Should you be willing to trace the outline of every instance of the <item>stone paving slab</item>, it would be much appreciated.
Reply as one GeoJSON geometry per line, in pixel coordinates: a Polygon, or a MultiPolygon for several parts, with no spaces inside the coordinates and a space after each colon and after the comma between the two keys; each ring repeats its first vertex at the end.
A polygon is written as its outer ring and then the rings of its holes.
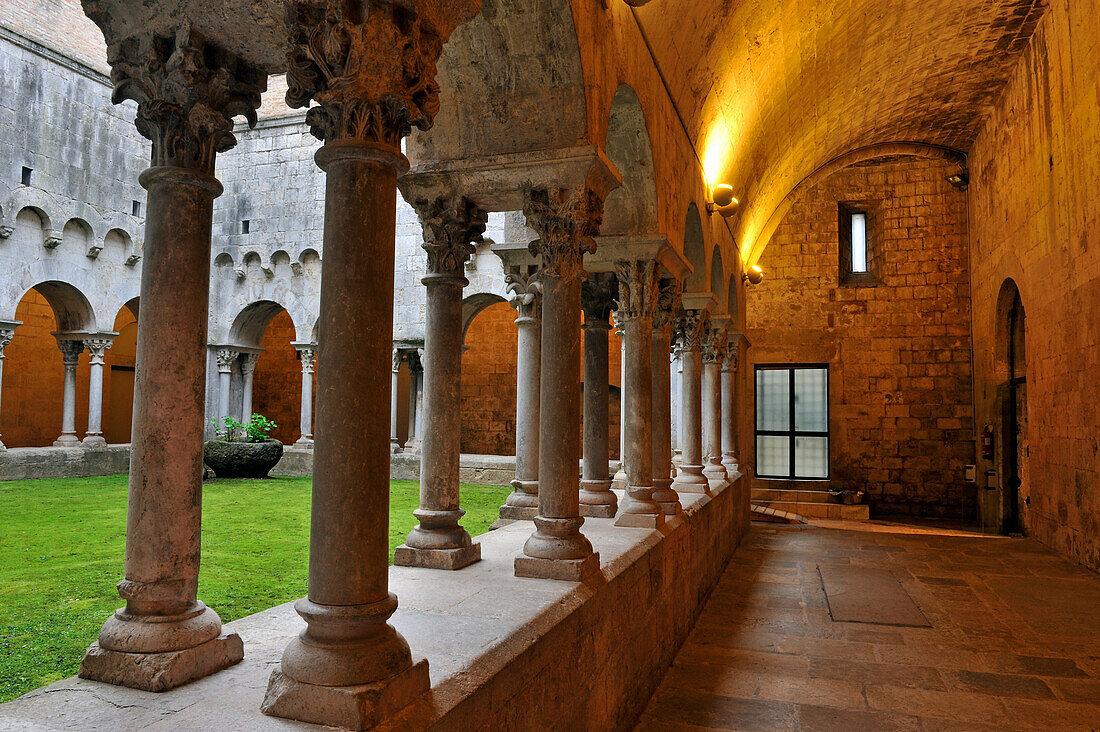
{"type": "Polygon", "coordinates": [[[927,619],[890,570],[837,565],[817,565],[824,589],[832,619],[838,622],[854,622],[902,626],[931,627],[927,619]]]}

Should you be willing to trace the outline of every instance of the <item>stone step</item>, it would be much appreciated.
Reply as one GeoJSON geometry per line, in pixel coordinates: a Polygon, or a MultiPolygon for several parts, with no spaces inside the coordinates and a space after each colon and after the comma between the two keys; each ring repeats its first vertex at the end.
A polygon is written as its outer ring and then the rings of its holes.
{"type": "Polygon", "coordinates": [[[805,503],[824,503],[837,502],[827,490],[778,489],[754,487],[751,494],[754,501],[791,501],[805,503]]]}
{"type": "Polygon", "coordinates": [[[776,510],[794,514],[809,519],[818,518],[840,520],[869,520],[869,508],[866,504],[852,505],[847,505],[836,503],[805,502],[789,501],[769,501],[765,503],[753,497],[753,503],[761,504],[776,510]]]}

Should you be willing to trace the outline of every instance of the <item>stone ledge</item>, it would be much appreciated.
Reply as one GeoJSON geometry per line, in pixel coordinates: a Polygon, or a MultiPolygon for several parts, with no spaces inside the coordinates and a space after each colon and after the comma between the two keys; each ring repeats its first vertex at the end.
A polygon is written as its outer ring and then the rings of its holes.
{"type": "MultiPolygon", "coordinates": [[[[559,728],[627,728],[634,722],[684,639],[748,525],[748,480],[739,480],[709,496],[683,495],[684,513],[667,519],[667,532],[613,526],[613,519],[586,519],[583,529],[602,559],[599,573],[583,584],[514,577],[514,564],[533,528],[529,522],[515,522],[479,537],[483,561],[453,572],[404,567],[390,568],[390,587],[401,603],[391,620],[417,654],[427,657],[432,691],[380,728],[391,730],[479,728],[491,719],[497,728],[538,728],[555,719],[559,728]]],[[[317,729],[311,725],[267,717],[260,711],[268,681],[287,644],[304,627],[291,602],[225,625],[225,632],[238,632],[246,644],[242,663],[177,689],[156,694],[79,679],[61,681],[0,706],[0,729],[108,730],[127,729],[205,729],[213,719],[224,729],[258,730],[317,729]]]]}
{"type": "Polygon", "coordinates": [[[56,447],[10,448],[0,451],[0,481],[45,478],[71,478],[123,474],[129,472],[130,444],[115,444],[96,447],[75,446],[71,447],[56,447]]]}

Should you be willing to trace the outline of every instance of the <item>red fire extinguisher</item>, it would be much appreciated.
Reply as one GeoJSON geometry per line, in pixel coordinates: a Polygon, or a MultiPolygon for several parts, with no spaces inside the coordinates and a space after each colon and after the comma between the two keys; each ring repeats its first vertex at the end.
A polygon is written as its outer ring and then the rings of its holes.
{"type": "Polygon", "coordinates": [[[982,428],[980,443],[982,460],[993,460],[994,456],[993,437],[993,426],[988,424],[982,428]]]}

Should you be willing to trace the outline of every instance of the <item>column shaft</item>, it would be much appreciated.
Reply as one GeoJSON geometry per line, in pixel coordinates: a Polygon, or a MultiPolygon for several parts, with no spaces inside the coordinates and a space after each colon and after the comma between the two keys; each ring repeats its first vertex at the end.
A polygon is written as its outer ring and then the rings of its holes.
{"type": "Polygon", "coordinates": [[[702,406],[704,449],[704,474],[714,487],[727,482],[728,478],[722,460],[721,364],[725,360],[726,340],[726,327],[720,318],[711,320],[704,332],[702,343],[703,374],[702,379],[702,406]]]}
{"type": "Polygon", "coordinates": [[[315,348],[298,348],[302,367],[300,410],[300,437],[295,444],[303,446],[311,446],[313,442],[313,429],[312,425],[313,409],[313,375],[315,367],[315,348]]]}
{"type": "Polygon", "coordinates": [[[653,388],[653,418],[652,422],[653,446],[653,499],[658,502],[666,515],[674,515],[682,511],[677,493],[672,489],[671,404],[670,370],[668,367],[671,332],[671,326],[666,320],[654,326],[652,346],[653,388]]]}
{"type": "Polygon", "coordinates": [[[393,353],[392,361],[391,380],[390,421],[390,451],[395,453],[400,450],[400,444],[398,438],[398,385],[400,358],[399,352],[395,349],[393,353]]]}
{"type": "Polygon", "coordinates": [[[84,341],[84,346],[88,349],[90,356],[88,429],[82,444],[89,447],[105,446],[106,442],[102,435],[103,375],[105,353],[112,343],[112,338],[98,338],[84,341]]]}
{"type": "Polygon", "coordinates": [[[80,341],[72,340],[59,340],[58,344],[61,351],[64,371],[63,382],[62,415],[62,432],[58,439],[54,442],[54,446],[68,447],[77,446],[80,442],[76,435],[75,414],[76,388],[76,371],[79,355],[83,350],[83,345],[80,341]]]}
{"type": "Polygon", "coordinates": [[[679,337],[678,352],[681,368],[681,444],[682,458],[673,487],[679,493],[709,493],[709,481],[703,476],[702,443],[701,390],[700,311],[685,311],[678,324],[679,337]]]}
{"type": "Polygon", "coordinates": [[[738,414],[736,404],[736,374],[737,364],[736,343],[731,343],[727,359],[723,362],[722,371],[721,396],[722,432],[722,462],[729,478],[738,472],[738,459],[736,449],[736,435],[738,414]]]}
{"type": "MultiPolygon", "coordinates": [[[[0,321],[0,396],[2,396],[4,350],[14,337],[14,331],[17,326],[21,324],[21,321],[0,321]]],[[[6,449],[2,441],[0,441],[0,452],[6,449]]]]}
{"type": "Polygon", "coordinates": [[[513,293],[512,304],[517,310],[517,370],[515,479],[511,483],[513,490],[499,510],[502,519],[533,519],[537,513],[538,499],[541,356],[541,286],[529,278],[513,272],[505,278],[513,293]]]}
{"type": "Polygon", "coordinates": [[[612,483],[609,473],[609,415],[608,352],[610,327],[605,314],[603,322],[588,315],[591,311],[587,311],[584,327],[583,455],[580,501],[581,516],[611,518],[617,512],[617,497],[611,490],[612,483]]]}
{"type": "Polygon", "coordinates": [[[627,475],[625,467],[626,437],[626,431],[625,427],[627,406],[626,401],[626,370],[627,366],[625,338],[621,323],[616,320],[616,332],[620,340],[619,428],[619,466],[613,478],[613,485],[616,489],[625,490],[627,482],[627,475]]]}

